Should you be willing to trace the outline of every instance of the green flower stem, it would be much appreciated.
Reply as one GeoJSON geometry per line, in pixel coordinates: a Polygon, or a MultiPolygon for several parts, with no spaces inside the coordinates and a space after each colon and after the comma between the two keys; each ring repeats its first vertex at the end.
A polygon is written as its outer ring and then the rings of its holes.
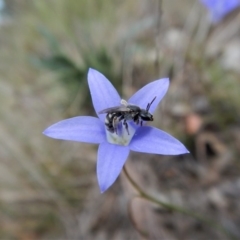
{"type": "Polygon", "coordinates": [[[127,178],[131,184],[138,193],[139,197],[156,204],[170,211],[174,212],[178,212],[196,219],[220,231],[230,238],[228,239],[233,239],[233,240],[237,239],[235,236],[222,226],[215,222],[191,211],[191,210],[186,209],[176,205],[164,202],[145,192],[132,178],[126,169],[125,165],[123,168],[123,170],[127,178]]]}

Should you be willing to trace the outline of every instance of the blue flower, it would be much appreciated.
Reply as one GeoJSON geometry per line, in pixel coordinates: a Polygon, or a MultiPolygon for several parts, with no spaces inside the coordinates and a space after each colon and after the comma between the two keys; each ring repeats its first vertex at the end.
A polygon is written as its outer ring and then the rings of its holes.
{"type": "Polygon", "coordinates": [[[211,17],[213,22],[217,23],[229,13],[235,9],[240,6],[240,0],[201,0],[201,1],[206,7],[210,11],[211,17]]]}
{"type": "MultiPolygon", "coordinates": [[[[170,135],[163,131],[154,127],[146,126],[144,122],[143,126],[137,125],[132,121],[128,121],[129,129],[129,135],[120,121],[119,126],[120,131],[116,133],[112,133],[107,130],[104,123],[106,114],[98,114],[104,109],[116,106],[120,106],[121,99],[117,91],[104,75],[94,69],[90,69],[88,73],[88,83],[94,108],[98,117],[84,116],[80,116],[60,121],[46,129],[43,133],[49,137],[57,139],[99,144],[97,160],[97,176],[99,185],[101,192],[106,191],[115,181],[119,175],[128,157],[130,150],[138,152],[167,155],[176,155],[189,153],[182,143],[170,135]]],[[[169,79],[166,78],[149,83],[133,95],[127,102],[137,105],[143,109],[156,97],[149,110],[150,113],[152,114],[161,100],[167,92],[169,85],[169,79]]]]}

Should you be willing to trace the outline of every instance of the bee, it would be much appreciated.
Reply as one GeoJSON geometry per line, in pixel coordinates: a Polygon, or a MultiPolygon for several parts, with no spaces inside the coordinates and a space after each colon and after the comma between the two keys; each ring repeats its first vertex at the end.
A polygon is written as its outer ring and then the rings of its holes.
{"type": "Polygon", "coordinates": [[[120,101],[121,105],[119,106],[108,108],[103,110],[98,113],[101,114],[107,113],[105,120],[105,125],[108,131],[112,133],[116,133],[117,135],[117,128],[118,125],[121,120],[129,136],[128,124],[127,121],[132,120],[133,120],[138,126],[139,122],[142,127],[143,121],[153,121],[153,116],[149,111],[150,108],[152,104],[156,98],[156,95],[151,102],[147,104],[147,105],[146,109],[141,109],[139,106],[135,105],[129,103],[123,99],[120,101]]]}

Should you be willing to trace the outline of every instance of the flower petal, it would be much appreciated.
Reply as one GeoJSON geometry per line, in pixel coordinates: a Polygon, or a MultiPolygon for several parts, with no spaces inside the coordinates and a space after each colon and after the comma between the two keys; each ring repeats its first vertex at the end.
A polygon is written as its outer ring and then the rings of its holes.
{"type": "Polygon", "coordinates": [[[98,152],[97,169],[97,173],[98,181],[101,192],[102,193],[108,189],[115,181],[119,175],[127,158],[129,154],[129,150],[127,147],[123,147],[123,146],[106,143],[102,143],[99,147],[98,152]]]}
{"type": "Polygon", "coordinates": [[[138,129],[135,135],[129,145],[130,150],[140,152],[141,152],[166,155],[177,155],[181,154],[190,153],[189,152],[182,143],[170,135],[163,131],[159,129],[152,127],[147,126],[143,126],[138,129]]]}
{"type": "Polygon", "coordinates": [[[105,117],[105,114],[98,114],[98,112],[107,108],[118,106],[120,105],[120,101],[121,101],[119,94],[111,83],[106,77],[96,70],[90,68],[88,72],[88,82],[92,99],[93,105],[96,112],[96,113],[100,119],[104,121],[105,117]]]}
{"type": "Polygon", "coordinates": [[[148,103],[150,103],[154,98],[156,95],[156,98],[154,102],[152,104],[149,112],[152,113],[154,112],[157,106],[162,99],[166,93],[168,89],[169,85],[169,80],[168,78],[164,78],[164,79],[157,80],[146,85],[138,91],[130,98],[128,102],[131,103],[135,104],[145,109],[148,103]]]}
{"type": "Polygon", "coordinates": [[[201,1],[211,13],[212,21],[216,23],[218,22],[228,14],[236,8],[240,6],[240,1],[238,0],[219,0],[215,1],[211,0],[201,0],[201,1]]]}
{"type": "Polygon", "coordinates": [[[105,141],[106,141],[106,136],[105,129],[103,124],[98,118],[92,117],[82,116],[84,117],[76,117],[64,120],[52,125],[43,132],[46,136],[57,139],[75,141],[91,143],[101,143],[105,141]]]}

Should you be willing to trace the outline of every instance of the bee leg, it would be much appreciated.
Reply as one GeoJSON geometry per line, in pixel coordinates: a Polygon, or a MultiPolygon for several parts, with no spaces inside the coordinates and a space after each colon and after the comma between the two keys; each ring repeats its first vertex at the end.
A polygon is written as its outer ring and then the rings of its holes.
{"type": "Polygon", "coordinates": [[[138,115],[135,115],[133,118],[133,120],[136,124],[137,126],[139,123],[139,119],[138,115]]]}
{"type": "Polygon", "coordinates": [[[143,123],[143,122],[142,120],[140,123],[141,127],[143,123]]]}
{"type": "Polygon", "coordinates": [[[137,118],[135,122],[136,122],[137,126],[139,123],[139,118],[137,118]]]}
{"type": "Polygon", "coordinates": [[[128,127],[128,125],[125,119],[123,122],[123,124],[125,127],[127,131],[128,135],[130,135],[129,132],[128,127]]]}
{"type": "Polygon", "coordinates": [[[113,119],[113,130],[114,128],[113,134],[115,132],[117,135],[117,126],[119,122],[117,117],[116,115],[113,119]]]}

